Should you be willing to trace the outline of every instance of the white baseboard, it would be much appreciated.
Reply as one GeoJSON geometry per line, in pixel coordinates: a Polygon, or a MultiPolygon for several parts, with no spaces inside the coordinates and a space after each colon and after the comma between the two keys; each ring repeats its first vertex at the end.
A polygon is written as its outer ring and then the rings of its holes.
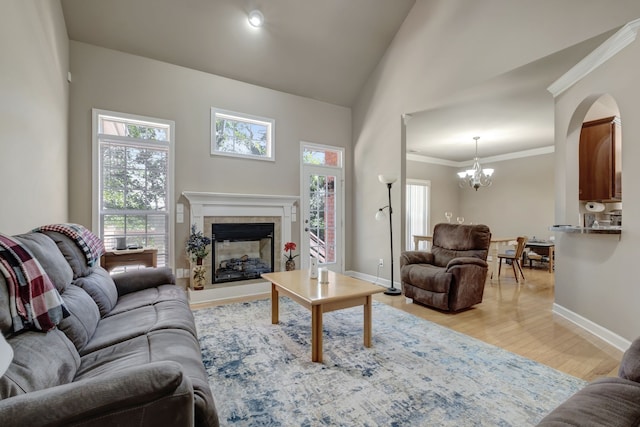
{"type": "MultiPolygon", "coordinates": [[[[384,279],[363,273],[355,271],[345,271],[344,273],[345,275],[360,279],[366,281],[379,285],[389,288],[391,287],[391,281],[387,279],[384,279]]],[[[396,288],[400,289],[400,284],[395,281],[396,288]]]]}
{"type": "Polygon", "coordinates": [[[621,351],[627,350],[631,346],[631,341],[628,340],[599,325],[584,317],[555,303],[554,302],[552,312],[566,319],[599,338],[621,351]]]}
{"type": "Polygon", "coordinates": [[[236,285],[210,289],[196,290],[188,289],[189,302],[193,304],[200,303],[227,300],[244,297],[266,294],[270,295],[271,291],[271,284],[267,281],[241,285],[236,285]]]}

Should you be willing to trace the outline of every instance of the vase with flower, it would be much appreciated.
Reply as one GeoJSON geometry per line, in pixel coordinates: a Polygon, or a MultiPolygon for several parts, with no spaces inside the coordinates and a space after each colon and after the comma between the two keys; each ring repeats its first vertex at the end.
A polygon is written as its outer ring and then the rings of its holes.
{"type": "Polygon", "coordinates": [[[204,259],[209,253],[209,249],[208,247],[211,243],[211,239],[206,236],[200,231],[197,230],[195,225],[192,225],[191,229],[191,233],[187,241],[186,249],[191,263],[192,277],[192,286],[194,290],[199,290],[203,289],[206,275],[206,266],[202,264],[204,259]]]}
{"type": "Polygon", "coordinates": [[[299,255],[293,255],[293,252],[296,248],[296,244],[293,242],[287,242],[284,247],[286,260],[285,265],[285,267],[286,271],[290,271],[295,270],[296,266],[295,262],[295,258],[299,255]]]}

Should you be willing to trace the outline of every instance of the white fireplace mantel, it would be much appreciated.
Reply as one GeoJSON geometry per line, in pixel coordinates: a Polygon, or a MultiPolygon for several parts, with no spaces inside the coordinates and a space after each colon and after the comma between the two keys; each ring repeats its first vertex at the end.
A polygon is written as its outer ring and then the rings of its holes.
{"type": "Polygon", "coordinates": [[[205,217],[227,216],[248,217],[266,216],[281,217],[281,242],[291,241],[291,235],[292,223],[297,221],[297,211],[296,204],[298,200],[298,196],[243,194],[227,193],[197,192],[183,191],[183,195],[190,203],[190,226],[195,225],[198,230],[203,230],[205,217]]]}
{"type": "MultiPolygon", "coordinates": [[[[280,242],[286,242],[291,241],[291,232],[293,223],[297,221],[297,203],[299,199],[297,196],[243,194],[183,191],[182,195],[189,201],[190,219],[190,226],[195,225],[197,230],[204,231],[205,218],[210,217],[280,217],[280,242]]],[[[255,285],[237,285],[221,289],[197,291],[190,293],[191,302],[197,302],[238,297],[253,294],[267,292],[270,288],[261,284],[255,285]]]]}

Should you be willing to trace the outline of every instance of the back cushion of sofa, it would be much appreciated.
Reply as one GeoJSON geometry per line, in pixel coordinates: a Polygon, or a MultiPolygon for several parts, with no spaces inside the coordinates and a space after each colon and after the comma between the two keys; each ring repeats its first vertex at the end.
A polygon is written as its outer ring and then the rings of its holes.
{"type": "Polygon", "coordinates": [[[7,371],[0,379],[0,399],[6,398],[71,382],[80,366],[80,358],[77,351],[73,345],[61,331],[56,328],[46,333],[37,331],[28,331],[9,338],[8,341],[13,348],[14,354],[13,360],[7,371]]]}
{"type": "Polygon", "coordinates": [[[70,314],[70,315],[62,320],[58,326],[73,343],[78,351],[84,348],[93,335],[101,315],[96,304],[90,296],[82,289],[76,286],[71,286],[62,294],[62,298],[70,314]]]}
{"type": "Polygon", "coordinates": [[[42,233],[49,237],[53,240],[73,271],[73,278],[83,277],[89,275],[93,271],[93,267],[89,267],[84,253],[72,239],[59,232],[46,231],[42,233]]]}
{"type": "Polygon", "coordinates": [[[96,303],[101,316],[107,315],[116,305],[118,298],[118,292],[115,284],[109,273],[101,267],[95,267],[93,273],[85,277],[78,278],[73,284],[83,289],[96,303]]]}
{"type": "Polygon", "coordinates": [[[71,268],[54,241],[45,235],[41,233],[34,232],[20,235],[13,237],[30,251],[38,261],[45,271],[59,292],[63,293],[66,287],[70,285],[73,277],[73,273],[71,268]]]}

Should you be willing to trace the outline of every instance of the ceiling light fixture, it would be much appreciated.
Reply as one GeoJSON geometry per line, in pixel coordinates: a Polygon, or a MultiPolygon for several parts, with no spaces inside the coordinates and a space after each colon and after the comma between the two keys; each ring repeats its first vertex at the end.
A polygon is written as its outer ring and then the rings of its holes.
{"type": "Polygon", "coordinates": [[[248,20],[250,24],[254,27],[258,28],[262,26],[264,22],[264,15],[258,10],[253,10],[249,13],[248,18],[248,20]]]}
{"type": "Polygon", "coordinates": [[[458,172],[459,179],[459,186],[463,188],[468,185],[468,186],[473,188],[477,191],[479,187],[491,186],[492,182],[491,177],[495,169],[490,168],[482,169],[479,163],[478,156],[478,143],[479,135],[473,138],[475,141],[475,154],[473,168],[465,171],[458,172]]]}

